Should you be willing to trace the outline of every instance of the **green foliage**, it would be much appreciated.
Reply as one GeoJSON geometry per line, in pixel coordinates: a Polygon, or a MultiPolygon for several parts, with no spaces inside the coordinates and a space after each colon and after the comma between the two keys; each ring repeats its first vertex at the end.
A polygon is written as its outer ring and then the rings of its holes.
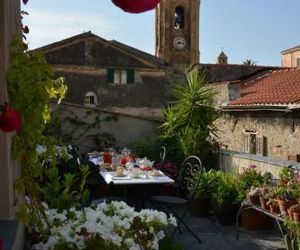
{"type": "MultiPolygon", "coordinates": [[[[67,88],[62,78],[53,81],[54,72],[51,67],[42,56],[29,51],[25,45],[19,40],[14,38],[11,48],[10,65],[7,75],[8,89],[10,102],[10,106],[18,110],[22,118],[22,128],[13,136],[12,143],[12,157],[21,161],[21,178],[18,182],[19,191],[24,192],[30,197],[30,201],[29,205],[35,212],[33,222],[38,223],[39,219],[44,216],[42,207],[40,201],[40,190],[38,185],[35,180],[42,176],[42,168],[36,152],[36,146],[39,144],[49,145],[54,141],[50,138],[46,138],[42,135],[46,124],[49,121],[51,112],[50,101],[55,99],[59,102],[65,95],[67,88]]],[[[24,215],[24,210],[21,214],[24,215]]]]}
{"type": "Polygon", "coordinates": [[[287,182],[292,181],[294,177],[294,173],[292,169],[287,167],[283,167],[280,169],[279,176],[279,177],[281,181],[282,182],[286,184],[287,182]]]}
{"type": "Polygon", "coordinates": [[[179,166],[183,160],[184,159],[184,155],[178,143],[174,137],[169,137],[171,138],[154,138],[146,140],[133,142],[128,145],[131,150],[140,157],[145,157],[145,156],[152,160],[159,162],[159,155],[161,145],[166,147],[166,160],[169,160],[175,163],[179,166]]]}
{"type": "Polygon", "coordinates": [[[230,211],[232,206],[240,203],[239,194],[236,181],[235,175],[231,173],[225,173],[221,171],[217,171],[217,176],[214,187],[213,186],[212,199],[217,211],[223,211],[221,212],[230,211]]]}
{"type": "Polygon", "coordinates": [[[198,70],[196,68],[187,74],[187,84],[184,85],[176,84],[173,90],[173,94],[176,100],[167,108],[164,111],[164,121],[161,126],[163,138],[175,137],[185,155],[185,156],[192,155],[198,155],[205,162],[208,154],[211,150],[211,146],[207,139],[209,138],[210,134],[216,132],[216,128],[213,124],[218,116],[216,110],[213,108],[212,103],[213,97],[216,93],[214,90],[205,86],[206,83],[204,75],[199,78],[198,70]]]}
{"type": "Polygon", "coordinates": [[[247,60],[243,61],[243,65],[254,66],[258,65],[257,64],[257,62],[253,60],[249,59],[245,59],[247,60]]]}
{"type": "Polygon", "coordinates": [[[288,230],[288,234],[286,234],[284,238],[287,249],[288,250],[300,250],[300,224],[298,223],[296,223],[287,219],[286,221],[285,219],[285,225],[286,225],[288,230]]]}
{"type": "Polygon", "coordinates": [[[258,171],[254,168],[249,167],[244,170],[244,172],[238,175],[238,182],[239,196],[240,200],[244,200],[245,199],[247,194],[250,190],[251,187],[260,187],[267,182],[267,176],[264,176],[258,171]]]}
{"type": "Polygon", "coordinates": [[[213,188],[217,179],[218,175],[216,170],[210,169],[212,170],[206,171],[199,171],[193,174],[193,176],[189,181],[189,188],[188,188],[191,193],[195,192],[195,194],[194,198],[197,199],[207,198],[211,198],[212,192],[213,192],[213,188]]]}
{"type": "Polygon", "coordinates": [[[79,203],[81,205],[87,204],[89,198],[89,194],[88,190],[85,190],[85,185],[86,179],[89,174],[89,170],[88,166],[80,166],[80,175],[78,174],[64,173],[63,176],[60,175],[58,167],[55,166],[45,170],[45,180],[44,185],[41,185],[41,191],[43,195],[43,200],[47,203],[50,208],[54,208],[60,211],[69,209],[72,207],[78,207],[79,203]],[[76,191],[76,186],[79,182],[79,187],[76,191]]]}

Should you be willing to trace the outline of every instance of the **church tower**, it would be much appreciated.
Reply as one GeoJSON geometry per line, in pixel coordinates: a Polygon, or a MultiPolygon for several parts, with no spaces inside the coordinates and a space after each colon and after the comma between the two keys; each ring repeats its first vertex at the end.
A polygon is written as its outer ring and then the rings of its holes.
{"type": "Polygon", "coordinates": [[[199,18],[200,0],[162,0],[156,9],[156,56],[164,60],[173,67],[175,68],[184,70],[197,63],[199,63],[199,18]]]}

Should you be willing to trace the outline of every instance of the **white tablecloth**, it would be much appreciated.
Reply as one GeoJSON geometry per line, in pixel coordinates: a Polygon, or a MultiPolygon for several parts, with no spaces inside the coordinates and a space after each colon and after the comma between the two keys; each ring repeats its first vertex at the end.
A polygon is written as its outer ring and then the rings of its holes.
{"type": "Polygon", "coordinates": [[[112,182],[116,185],[125,185],[144,184],[167,184],[174,183],[174,180],[169,177],[164,175],[162,176],[157,177],[139,178],[133,178],[129,176],[121,177],[117,177],[119,178],[114,177],[115,172],[100,171],[101,176],[105,179],[106,183],[108,184],[112,182]]]}

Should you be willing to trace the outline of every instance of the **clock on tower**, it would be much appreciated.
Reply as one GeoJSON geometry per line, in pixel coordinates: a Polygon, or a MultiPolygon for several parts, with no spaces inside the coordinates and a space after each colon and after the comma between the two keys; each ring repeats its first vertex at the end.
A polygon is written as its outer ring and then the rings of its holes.
{"type": "Polygon", "coordinates": [[[162,0],[156,9],[156,55],[167,62],[172,67],[184,70],[197,63],[199,63],[199,16],[200,0],[162,0]]]}

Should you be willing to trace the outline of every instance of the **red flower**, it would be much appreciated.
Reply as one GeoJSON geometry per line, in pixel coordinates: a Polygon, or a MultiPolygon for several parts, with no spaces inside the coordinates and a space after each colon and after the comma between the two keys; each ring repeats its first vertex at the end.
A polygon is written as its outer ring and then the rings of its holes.
{"type": "Polygon", "coordinates": [[[14,110],[16,109],[9,108],[7,104],[6,103],[3,113],[0,114],[0,129],[4,131],[5,132],[11,132],[20,129],[21,125],[21,117],[18,111],[14,110]]]}
{"type": "Polygon", "coordinates": [[[139,13],[154,9],[161,0],[112,0],[113,3],[122,9],[127,12],[134,13],[139,13]]]}

